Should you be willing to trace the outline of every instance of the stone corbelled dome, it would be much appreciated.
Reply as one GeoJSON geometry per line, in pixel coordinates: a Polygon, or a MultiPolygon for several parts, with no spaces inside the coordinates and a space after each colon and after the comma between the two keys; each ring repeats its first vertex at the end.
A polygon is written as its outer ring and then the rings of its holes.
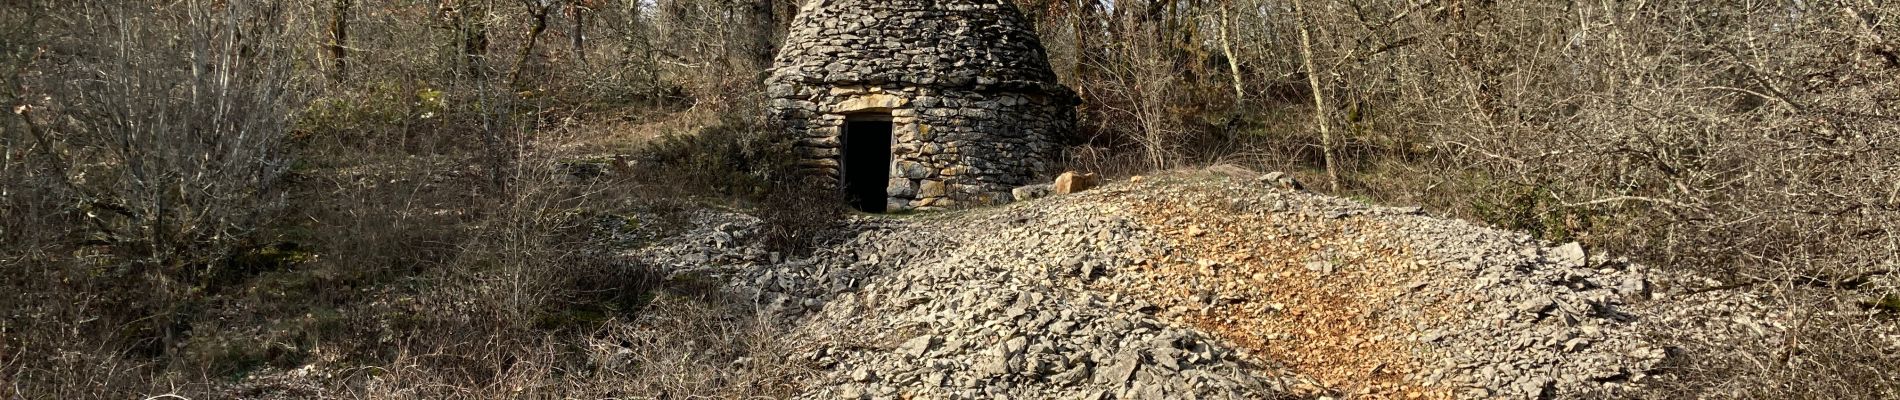
{"type": "Polygon", "coordinates": [[[1057,82],[1034,31],[1009,0],[809,0],[802,8],[766,83],[768,117],[794,139],[801,170],[823,185],[836,185],[854,207],[870,212],[940,209],[1011,201],[1013,189],[1034,181],[1060,152],[1055,140],[1072,132],[1076,97],[1057,82]]]}
{"type": "Polygon", "coordinates": [[[794,84],[811,85],[899,84],[932,88],[1067,93],[1057,82],[1035,33],[1018,9],[1006,0],[809,0],[795,21],[775,61],[776,66],[767,86],[794,84]]]}

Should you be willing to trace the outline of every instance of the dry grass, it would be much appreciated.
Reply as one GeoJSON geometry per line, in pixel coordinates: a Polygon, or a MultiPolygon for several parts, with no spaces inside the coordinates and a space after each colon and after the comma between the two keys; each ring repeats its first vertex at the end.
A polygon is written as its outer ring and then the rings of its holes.
{"type": "Polygon", "coordinates": [[[266,377],[270,385],[252,384],[246,389],[255,393],[313,386],[323,392],[353,396],[399,399],[476,398],[785,398],[796,392],[812,372],[801,360],[788,358],[776,330],[747,316],[749,312],[736,304],[675,294],[661,294],[631,320],[611,320],[571,338],[558,334],[515,336],[506,341],[474,341],[425,353],[402,353],[382,365],[360,367],[357,373],[298,383],[296,378],[266,377]]]}
{"type": "MultiPolygon", "coordinates": [[[[749,132],[751,109],[710,102],[691,108],[669,82],[592,76],[617,67],[606,62],[510,82],[502,74],[470,75],[459,60],[430,54],[437,27],[404,18],[430,19],[427,7],[405,4],[365,11],[358,23],[365,47],[348,81],[297,68],[295,75],[244,75],[291,72],[281,53],[310,43],[267,41],[311,34],[305,22],[321,10],[262,0],[150,6],[103,4],[55,12],[37,4],[6,4],[4,98],[10,112],[0,115],[0,175],[10,184],[0,191],[0,261],[14,269],[1,280],[0,398],[142,398],[163,394],[194,398],[782,397],[795,389],[803,367],[780,357],[776,331],[752,318],[749,304],[686,290],[612,251],[665,238],[698,197],[744,206],[751,201],[676,182],[705,173],[725,178],[757,172],[716,164],[684,168],[650,165],[577,175],[575,160],[603,153],[640,155],[652,138],[709,131],[749,132]],[[190,57],[215,57],[212,71],[238,74],[235,84],[204,90],[206,107],[181,107],[165,101],[186,92],[157,85],[172,76],[191,77],[190,57]],[[220,166],[221,156],[283,168],[259,175],[220,166]],[[172,51],[204,32],[216,53],[172,51]],[[94,205],[122,198],[137,208],[125,219],[94,205]],[[118,100],[82,90],[91,83],[130,94],[118,100]],[[117,240],[111,235],[158,232],[157,241],[117,240]],[[100,74],[116,67],[142,67],[141,74],[100,74]],[[272,20],[293,33],[251,29],[272,20]],[[183,190],[148,183],[177,177],[183,190]],[[267,58],[237,64],[222,56],[267,58]],[[121,35],[119,30],[181,34],[121,35]],[[245,34],[228,37],[224,23],[245,34]]],[[[829,222],[819,217],[773,219],[780,224],[829,222]]],[[[709,160],[732,160],[761,154],[707,154],[709,160]]]]}
{"type": "Polygon", "coordinates": [[[6,280],[23,297],[8,297],[9,308],[36,320],[8,320],[0,352],[7,390],[16,396],[73,398],[138,397],[166,392],[190,398],[302,398],[312,396],[392,398],[592,398],[621,397],[782,398],[796,390],[809,370],[787,355],[776,329],[752,317],[751,304],[661,280],[656,272],[610,254],[615,249],[663,240],[680,218],[669,214],[691,210],[669,196],[703,189],[681,188],[658,178],[684,176],[692,171],[648,171],[641,177],[575,178],[553,151],[521,153],[504,192],[494,190],[484,170],[468,163],[467,153],[410,158],[399,153],[366,154],[325,162],[333,167],[300,170],[291,178],[289,211],[261,230],[256,263],[229,272],[183,315],[189,327],[178,348],[145,354],[137,350],[141,338],[109,330],[73,337],[64,333],[96,323],[86,298],[109,299],[127,292],[108,282],[72,279],[92,264],[110,267],[110,259],[66,259],[48,254],[28,261],[32,272],[6,280]],[[63,296],[82,296],[78,308],[56,306],[63,296]],[[34,282],[69,282],[73,285],[45,287],[34,282]]]}

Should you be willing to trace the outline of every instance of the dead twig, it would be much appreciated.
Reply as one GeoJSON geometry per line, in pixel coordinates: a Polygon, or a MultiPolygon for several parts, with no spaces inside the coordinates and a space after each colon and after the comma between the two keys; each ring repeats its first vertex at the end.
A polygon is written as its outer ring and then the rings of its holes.
{"type": "Polygon", "coordinates": [[[1694,209],[1700,211],[1707,211],[1706,208],[1696,205],[1689,204],[1667,199],[1638,196],[1631,196],[1625,195],[1581,202],[1565,204],[1561,207],[1572,208],[1611,203],[1631,201],[1638,201],[1655,203],[1668,205],[1680,208],[1694,209]]]}

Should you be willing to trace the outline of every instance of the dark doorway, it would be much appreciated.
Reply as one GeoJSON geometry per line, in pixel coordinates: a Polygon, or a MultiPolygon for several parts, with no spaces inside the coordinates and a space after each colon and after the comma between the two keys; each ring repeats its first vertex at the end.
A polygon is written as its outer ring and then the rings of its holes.
{"type": "Polygon", "coordinates": [[[848,119],[844,131],[842,173],[845,193],[851,206],[864,212],[881,213],[886,211],[887,187],[890,178],[891,144],[893,126],[887,117],[881,118],[848,119]]]}

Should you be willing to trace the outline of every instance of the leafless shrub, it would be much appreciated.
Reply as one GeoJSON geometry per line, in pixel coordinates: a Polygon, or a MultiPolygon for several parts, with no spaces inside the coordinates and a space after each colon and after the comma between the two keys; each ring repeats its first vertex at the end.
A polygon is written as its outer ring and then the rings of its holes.
{"type": "Polygon", "coordinates": [[[1184,99],[1178,87],[1181,83],[1166,53],[1171,48],[1156,39],[1162,34],[1155,25],[1143,23],[1131,15],[1111,22],[1117,25],[1124,39],[1104,46],[1104,60],[1092,66],[1101,84],[1084,86],[1088,96],[1099,100],[1098,106],[1114,119],[1134,122],[1125,126],[1106,126],[1102,128],[1127,131],[1119,135],[1133,140],[1141,149],[1149,168],[1164,169],[1175,167],[1180,163],[1178,145],[1185,137],[1179,126],[1177,108],[1184,99]]]}
{"type": "Polygon", "coordinates": [[[98,6],[82,8],[60,23],[96,27],[77,31],[91,34],[48,45],[55,50],[45,56],[47,79],[37,83],[45,97],[29,119],[32,133],[58,161],[66,182],[94,230],[88,240],[112,250],[114,256],[174,276],[216,259],[279,203],[278,178],[290,167],[282,146],[287,124],[296,100],[284,35],[281,9],[274,3],[239,2],[222,7],[182,6],[151,10],[140,7],[98,6]]]}
{"type": "Polygon", "coordinates": [[[6,5],[11,31],[7,95],[4,174],[10,175],[4,197],[4,235],[23,238],[0,247],[0,257],[21,269],[7,275],[4,302],[10,311],[0,364],[13,390],[37,389],[19,395],[76,397],[121,396],[152,387],[154,375],[195,381],[197,372],[154,370],[165,363],[144,357],[172,355],[188,340],[184,332],[205,298],[227,277],[221,263],[251,245],[261,221],[274,217],[282,204],[281,178],[291,163],[283,145],[289,119],[299,100],[284,5],[265,0],[211,4],[191,2],[171,5],[79,4],[54,10],[38,4],[6,5]]]}
{"type": "Polygon", "coordinates": [[[87,5],[44,15],[55,30],[75,34],[42,42],[32,68],[45,72],[24,80],[21,102],[14,106],[42,164],[40,180],[56,186],[39,188],[68,206],[70,231],[83,246],[74,250],[110,267],[103,278],[131,280],[122,284],[146,287],[148,297],[119,298],[120,304],[99,304],[148,314],[127,313],[107,323],[143,325],[129,330],[140,346],[162,354],[179,340],[176,316],[218,271],[212,266],[245,244],[259,224],[281,205],[280,178],[290,165],[282,144],[290,114],[297,101],[281,5],[268,2],[236,2],[218,6],[187,4],[173,6],[87,5]]]}

